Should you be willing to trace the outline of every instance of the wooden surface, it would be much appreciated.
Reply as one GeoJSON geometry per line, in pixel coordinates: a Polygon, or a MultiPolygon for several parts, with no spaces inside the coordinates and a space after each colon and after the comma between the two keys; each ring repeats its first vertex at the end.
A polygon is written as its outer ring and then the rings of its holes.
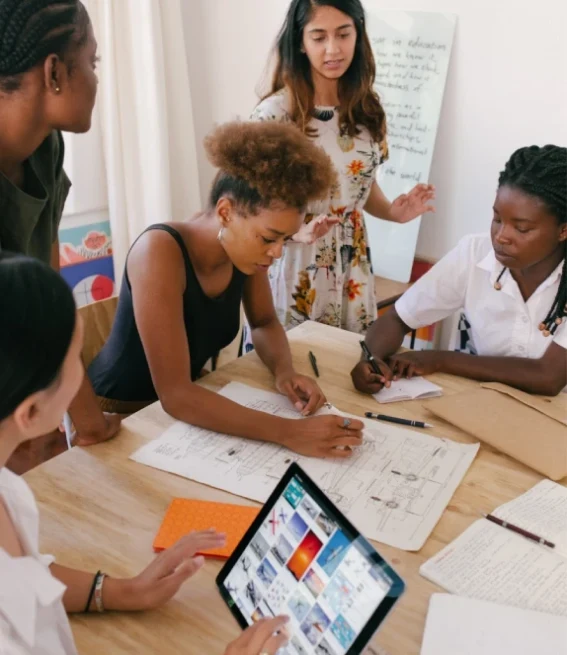
{"type": "Polygon", "coordinates": [[[376,301],[378,305],[389,301],[392,302],[405,292],[411,285],[410,283],[404,283],[375,276],[375,285],[376,301]]]}
{"type": "MultiPolygon", "coordinates": [[[[127,419],[125,428],[113,442],[86,449],[75,448],[25,475],[41,507],[41,550],[54,553],[60,563],[93,571],[100,568],[114,576],[131,576],[141,571],[152,558],[152,541],[173,495],[254,505],[246,500],[131,461],[127,457],[145,442],[156,437],[173,422],[156,404],[127,419]]],[[[217,592],[214,579],[222,564],[210,560],[194,579],[188,582],[175,599],[160,610],[141,615],[119,614],[79,616],[71,620],[79,651],[83,655],[132,655],[196,655],[223,653],[225,645],[240,632],[217,592]]],[[[467,528],[482,512],[486,512],[526,491],[542,478],[536,472],[482,445],[480,452],[427,543],[419,553],[408,553],[377,543],[377,548],[407,582],[407,592],[379,632],[373,645],[382,647],[391,655],[415,655],[419,654],[429,596],[439,588],[419,576],[419,566],[467,528]]],[[[330,401],[341,410],[359,415],[377,408],[374,400],[352,389],[349,372],[360,356],[357,335],[313,323],[305,323],[289,333],[296,370],[311,374],[307,353],[311,349],[315,353],[321,374],[319,382],[330,401]]],[[[203,380],[203,385],[218,389],[232,380],[260,388],[274,390],[271,377],[254,353],[231,363],[203,380]]],[[[436,426],[429,433],[468,443],[473,439],[429,414],[425,400],[389,405],[389,414],[426,420],[436,426]]],[[[438,374],[432,378],[448,395],[478,386],[474,382],[438,374]]]]}

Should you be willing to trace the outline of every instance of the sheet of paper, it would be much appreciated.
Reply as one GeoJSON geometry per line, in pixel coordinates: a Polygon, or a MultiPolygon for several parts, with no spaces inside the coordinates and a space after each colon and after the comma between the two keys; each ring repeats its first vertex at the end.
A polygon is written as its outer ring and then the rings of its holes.
{"type": "Polygon", "coordinates": [[[420,574],[450,592],[458,595],[567,617],[567,561],[550,549],[524,538],[485,519],[476,522],[454,541],[421,566],[420,574]]]}
{"type": "MultiPolygon", "coordinates": [[[[318,459],[303,457],[281,446],[223,435],[178,422],[157,439],[147,444],[131,456],[135,461],[180,475],[263,503],[292,462],[297,461],[360,530],[367,537],[407,550],[419,550],[427,539],[473,460],[479,448],[478,444],[466,445],[385,424],[366,422],[365,442],[349,460],[318,459]]],[[[287,399],[280,395],[256,389],[237,383],[231,383],[221,391],[222,395],[251,408],[287,417],[300,418],[287,399]]]]}
{"type": "Polygon", "coordinates": [[[388,403],[411,399],[434,397],[442,395],[442,388],[435,384],[421,377],[415,377],[410,379],[401,379],[397,381],[393,381],[389,388],[384,387],[380,392],[374,394],[374,398],[380,403],[388,403]]]}
{"type": "Polygon", "coordinates": [[[527,492],[512,501],[501,506],[491,513],[496,516],[541,537],[555,544],[555,552],[567,558],[567,488],[561,485],[546,479],[540,482],[527,492]]]}
{"type": "Polygon", "coordinates": [[[534,655],[556,655],[567,652],[567,619],[540,612],[529,611],[482,601],[473,600],[448,594],[434,594],[431,599],[427,618],[421,655],[534,655]]]}

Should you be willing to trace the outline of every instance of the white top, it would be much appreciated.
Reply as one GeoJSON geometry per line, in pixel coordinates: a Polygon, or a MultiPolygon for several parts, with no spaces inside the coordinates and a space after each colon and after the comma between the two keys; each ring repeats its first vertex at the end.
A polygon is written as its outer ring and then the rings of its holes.
{"type": "Polygon", "coordinates": [[[38,510],[33,494],[25,481],[5,468],[0,468],[0,496],[15,526],[25,557],[13,558],[0,547],[0,655],[77,655],[68,619],[62,603],[62,598],[66,587],[51,574],[49,565],[54,561],[52,557],[41,555],[38,549],[39,518],[38,510]]]}
{"type": "Polygon", "coordinates": [[[535,359],[540,359],[553,341],[567,350],[567,321],[559,326],[553,337],[544,337],[538,326],[545,319],[558,291],[563,265],[563,261],[538,288],[526,302],[510,272],[506,271],[500,280],[502,287],[499,292],[493,287],[504,266],[496,260],[489,235],[471,235],[462,239],[459,244],[411,287],[397,302],[395,306],[400,317],[412,330],[444,319],[459,310],[463,309],[470,324],[474,346],[478,355],[521,357],[535,359]]]}

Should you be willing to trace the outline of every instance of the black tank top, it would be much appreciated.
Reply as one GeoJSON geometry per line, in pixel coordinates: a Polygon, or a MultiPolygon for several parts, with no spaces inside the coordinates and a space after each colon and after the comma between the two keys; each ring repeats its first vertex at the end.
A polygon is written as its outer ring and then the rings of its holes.
{"type": "MultiPolygon", "coordinates": [[[[183,254],[186,277],[186,288],[183,296],[184,322],[191,355],[191,379],[195,380],[205,364],[214,354],[231,343],[238,334],[243,286],[247,276],[235,268],[229,285],[219,297],[211,298],[204,293],[195,274],[187,249],[180,234],[172,227],[157,223],[146,230],[162,230],[167,232],[176,240],[183,254]]],[[[134,316],[131,287],[125,270],[117,311],[110,337],[102,350],[88,368],[88,374],[97,395],[114,400],[143,402],[157,400],[157,394],[152,381],[150,372],[134,316]]]]}

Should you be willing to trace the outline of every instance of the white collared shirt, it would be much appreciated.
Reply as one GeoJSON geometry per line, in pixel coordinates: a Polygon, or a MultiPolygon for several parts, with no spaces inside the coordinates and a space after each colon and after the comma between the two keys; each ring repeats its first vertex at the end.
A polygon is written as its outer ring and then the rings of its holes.
{"type": "Polygon", "coordinates": [[[0,547],[0,655],[77,655],[68,619],[62,603],[62,598],[66,587],[51,574],[49,566],[53,561],[52,557],[41,555],[38,549],[39,528],[38,511],[33,494],[25,481],[5,468],[0,468],[0,496],[14,524],[25,555],[24,557],[12,557],[0,547]]]}
{"type": "Polygon", "coordinates": [[[499,291],[493,286],[504,267],[496,260],[490,237],[485,234],[467,236],[404,294],[395,305],[398,314],[404,323],[413,329],[432,324],[448,317],[457,311],[463,310],[470,324],[474,346],[478,355],[491,356],[504,356],[537,359],[541,358],[553,341],[567,350],[567,321],[563,321],[553,337],[545,337],[539,329],[555,299],[561,278],[563,262],[542,283],[526,302],[510,272],[506,271],[500,280],[502,287],[499,291]]]}

